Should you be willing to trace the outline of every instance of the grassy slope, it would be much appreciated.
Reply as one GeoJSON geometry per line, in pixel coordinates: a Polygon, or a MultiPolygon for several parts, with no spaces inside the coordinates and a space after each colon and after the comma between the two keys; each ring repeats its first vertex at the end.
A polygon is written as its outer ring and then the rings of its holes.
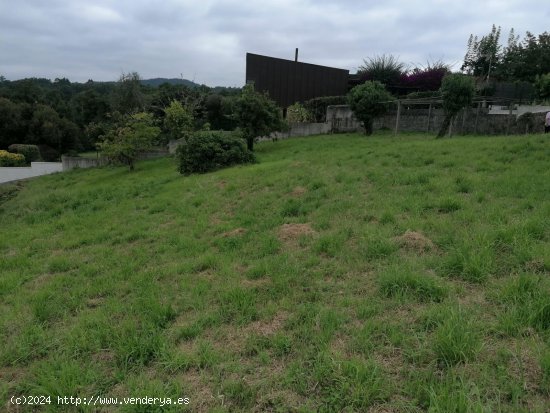
{"type": "MultiPolygon", "coordinates": [[[[358,135],[336,135],[258,144],[259,165],[232,168],[201,176],[179,177],[170,159],[141,162],[134,174],[120,168],[82,170],[31,180],[17,195],[0,205],[0,335],[0,394],[2,401],[12,394],[88,395],[190,397],[193,411],[340,411],[346,407],[351,411],[543,411],[550,401],[550,142],[547,137],[469,138],[436,141],[420,136],[364,138],[358,135]]],[[[127,405],[124,411],[152,411],[127,405]]]]}

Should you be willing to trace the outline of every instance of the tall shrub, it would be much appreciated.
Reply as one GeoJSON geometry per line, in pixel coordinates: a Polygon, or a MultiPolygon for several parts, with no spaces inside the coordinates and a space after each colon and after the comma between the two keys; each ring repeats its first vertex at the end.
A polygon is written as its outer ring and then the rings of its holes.
{"type": "Polygon", "coordinates": [[[475,86],[474,79],[470,76],[459,74],[450,74],[444,77],[441,88],[441,93],[443,101],[443,108],[445,112],[445,117],[437,137],[440,138],[444,136],[448,129],[452,120],[461,109],[471,104],[474,96],[475,86]]]}
{"type": "Polygon", "coordinates": [[[385,88],[383,84],[377,81],[368,81],[363,84],[355,87],[348,93],[348,102],[357,119],[363,123],[366,135],[371,135],[373,131],[373,120],[381,116],[387,111],[389,102],[393,100],[392,96],[385,88]]]}
{"type": "Polygon", "coordinates": [[[126,165],[132,170],[139,155],[151,148],[154,141],[160,134],[160,128],[153,126],[153,119],[151,114],[147,113],[138,113],[131,116],[124,117],[119,125],[110,130],[103,138],[102,142],[98,143],[98,148],[107,157],[113,161],[126,165]]]}

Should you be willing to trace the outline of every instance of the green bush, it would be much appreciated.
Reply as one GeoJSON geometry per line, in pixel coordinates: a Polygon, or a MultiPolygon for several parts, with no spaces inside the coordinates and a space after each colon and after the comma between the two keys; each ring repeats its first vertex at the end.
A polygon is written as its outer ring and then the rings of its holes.
{"type": "Polygon", "coordinates": [[[178,169],[181,174],[203,173],[229,166],[238,164],[255,162],[255,158],[252,152],[248,150],[245,146],[244,140],[238,134],[219,131],[201,131],[193,134],[182,144],[177,148],[178,169]]]}
{"type": "Polygon", "coordinates": [[[292,123],[297,123],[308,122],[311,120],[312,116],[304,106],[299,103],[295,103],[287,108],[287,122],[292,123]]]}
{"type": "Polygon", "coordinates": [[[7,151],[4,150],[0,150],[0,167],[11,167],[24,166],[25,164],[25,158],[23,155],[19,154],[11,153],[7,151]]]}
{"type": "Polygon", "coordinates": [[[26,162],[28,163],[36,161],[40,159],[40,152],[38,146],[34,145],[22,144],[13,144],[8,147],[8,152],[20,154],[24,156],[26,162]]]}

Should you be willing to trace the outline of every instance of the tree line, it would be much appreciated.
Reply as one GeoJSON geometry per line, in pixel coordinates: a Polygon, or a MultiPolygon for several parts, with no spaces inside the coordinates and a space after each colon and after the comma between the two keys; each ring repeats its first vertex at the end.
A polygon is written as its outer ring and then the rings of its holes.
{"type": "Polygon", "coordinates": [[[181,102],[192,112],[193,127],[199,129],[206,126],[217,129],[232,129],[237,126],[233,115],[236,96],[241,92],[238,88],[218,88],[214,89],[204,86],[192,88],[181,84],[164,83],[157,87],[143,85],[138,73],[122,74],[118,82],[95,82],[91,80],[85,83],[74,83],[64,78],[52,81],[48,79],[34,78],[10,81],[0,76],[0,149],[6,149],[13,144],[31,144],[39,146],[43,160],[56,160],[64,153],[70,153],[96,149],[96,144],[111,130],[120,124],[121,120],[131,114],[146,112],[151,114],[153,124],[161,129],[156,143],[165,143],[169,138],[169,133],[164,123],[165,109],[174,100],[181,102]]]}

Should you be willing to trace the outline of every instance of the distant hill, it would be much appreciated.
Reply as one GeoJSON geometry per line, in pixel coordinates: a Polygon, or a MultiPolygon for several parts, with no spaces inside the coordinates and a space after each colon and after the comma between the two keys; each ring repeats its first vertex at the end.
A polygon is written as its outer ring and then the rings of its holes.
{"type": "Polygon", "coordinates": [[[142,79],[141,82],[144,85],[153,87],[157,87],[164,83],[175,84],[182,84],[188,87],[192,88],[199,87],[200,85],[192,81],[186,79],[176,78],[155,78],[151,79],[142,79]]]}

